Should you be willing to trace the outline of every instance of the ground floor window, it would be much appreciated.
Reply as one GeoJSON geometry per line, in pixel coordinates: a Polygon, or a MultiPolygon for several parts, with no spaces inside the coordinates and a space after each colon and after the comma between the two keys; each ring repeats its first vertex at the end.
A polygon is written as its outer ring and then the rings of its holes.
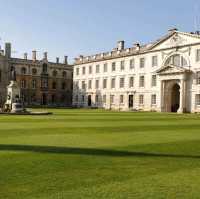
{"type": "Polygon", "coordinates": [[[103,103],[106,104],[106,95],[103,95],[103,103]]]}
{"type": "Polygon", "coordinates": [[[120,95],[120,104],[123,104],[124,102],[124,95],[120,95]]]}
{"type": "Polygon", "coordinates": [[[114,97],[116,96],[112,95],[111,94],[110,99],[111,104],[115,103],[114,102],[114,97]]]}
{"type": "Polygon", "coordinates": [[[200,94],[196,94],[196,98],[195,96],[196,101],[196,105],[199,106],[200,106],[200,94]]]}
{"type": "Polygon", "coordinates": [[[139,105],[143,105],[144,103],[144,95],[139,95],[139,105]]]}
{"type": "Polygon", "coordinates": [[[95,99],[96,105],[99,101],[99,97],[100,96],[96,95],[95,99]]]}
{"type": "Polygon", "coordinates": [[[151,103],[152,105],[156,105],[156,95],[154,93],[151,97],[151,103]]]}

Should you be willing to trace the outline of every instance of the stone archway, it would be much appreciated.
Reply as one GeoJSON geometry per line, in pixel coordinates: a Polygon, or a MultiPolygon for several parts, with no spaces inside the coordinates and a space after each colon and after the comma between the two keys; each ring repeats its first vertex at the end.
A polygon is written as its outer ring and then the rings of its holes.
{"type": "Polygon", "coordinates": [[[171,91],[171,112],[178,112],[180,105],[180,87],[177,83],[173,85],[171,91]]]}

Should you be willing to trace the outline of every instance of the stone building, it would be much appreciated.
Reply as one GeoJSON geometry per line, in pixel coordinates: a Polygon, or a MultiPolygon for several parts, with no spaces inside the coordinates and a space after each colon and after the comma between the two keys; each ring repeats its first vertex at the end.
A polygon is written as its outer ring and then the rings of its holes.
{"type": "Polygon", "coordinates": [[[13,68],[16,72],[16,77],[17,81],[21,88],[21,97],[26,106],[36,106],[40,105],[51,106],[71,106],[72,90],[72,79],[73,75],[72,66],[68,64],[67,55],[64,59],[64,63],[59,63],[59,58],[57,58],[55,63],[48,61],[48,56],[46,51],[42,60],[38,60],[36,51],[32,51],[32,58],[30,61],[26,52],[23,59],[19,58],[15,58],[11,57],[11,52],[12,52],[10,43],[5,43],[5,50],[0,50],[0,105],[2,106],[6,99],[6,88],[9,83],[10,79],[10,72],[13,68]]]}
{"type": "Polygon", "coordinates": [[[79,107],[93,107],[109,109],[126,110],[141,110],[148,111],[171,112],[200,112],[200,32],[191,33],[181,32],[176,29],[171,29],[166,35],[154,42],[144,45],[137,43],[130,48],[125,48],[124,41],[120,41],[115,49],[109,52],[97,54],[92,56],[81,56],[75,59],[73,85],[73,105],[79,107]]]}

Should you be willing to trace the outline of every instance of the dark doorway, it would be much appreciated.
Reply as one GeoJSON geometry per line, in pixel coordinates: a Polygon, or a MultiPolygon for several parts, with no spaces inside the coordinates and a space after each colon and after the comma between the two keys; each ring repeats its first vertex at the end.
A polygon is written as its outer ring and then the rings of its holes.
{"type": "Polygon", "coordinates": [[[91,107],[92,103],[91,96],[90,94],[88,97],[88,107],[91,107]]]}
{"type": "Polygon", "coordinates": [[[133,95],[129,95],[129,108],[133,108],[133,95]]]}
{"type": "Polygon", "coordinates": [[[175,84],[172,88],[171,104],[171,111],[173,112],[177,112],[179,108],[180,104],[180,86],[177,84],[175,84]]]}
{"type": "Polygon", "coordinates": [[[47,105],[47,95],[46,94],[42,94],[42,105],[47,105]]]}

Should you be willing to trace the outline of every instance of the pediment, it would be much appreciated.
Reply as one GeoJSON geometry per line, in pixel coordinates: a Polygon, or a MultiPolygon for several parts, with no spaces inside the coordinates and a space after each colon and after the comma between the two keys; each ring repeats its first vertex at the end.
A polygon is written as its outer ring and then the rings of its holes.
{"type": "Polygon", "coordinates": [[[200,36],[196,34],[193,34],[181,32],[176,31],[172,33],[171,33],[160,39],[160,40],[156,42],[151,46],[151,50],[157,50],[169,48],[173,48],[175,47],[187,45],[191,44],[200,43],[200,36]]]}
{"type": "Polygon", "coordinates": [[[181,67],[173,66],[167,66],[163,67],[155,72],[160,75],[172,74],[183,73],[189,72],[189,70],[185,68],[181,67]]]}

